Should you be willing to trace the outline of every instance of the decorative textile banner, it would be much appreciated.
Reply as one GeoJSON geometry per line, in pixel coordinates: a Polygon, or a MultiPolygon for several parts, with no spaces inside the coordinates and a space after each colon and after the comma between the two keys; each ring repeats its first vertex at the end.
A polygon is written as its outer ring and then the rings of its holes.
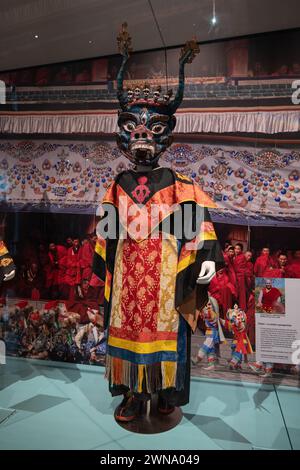
{"type": "MultiPolygon", "coordinates": [[[[214,213],[214,220],[218,221],[269,225],[300,225],[300,152],[288,149],[259,148],[238,146],[190,144],[174,144],[161,159],[161,165],[169,166],[193,179],[216,201],[218,208],[214,213]]],[[[105,191],[118,172],[130,167],[130,163],[120,152],[113,141],[22,141],[0,141],[0,195],[2,203],[8,209],[74,212],[95,212],[105,191]]]]}
{"type": "MultiPolygon", "coordinates": [[[[208,108],[182,108],[176,114],[177,121],[176,128],[176,133],[207,133],[212,132],[216,133],[233,132],[253,133],[257,132],[270,134],[300,131],[300,111],[299,106],[284,106],[254,107],[208,108]]],[[[115,133],[117,129],[117,110],[111,110],[83,111],[77,110],[73,111],[48,111],[44,112],[34,111],[6,112],[0,113],[0,132],[10,134],[46,134],[97,133],[115,133]]]]}

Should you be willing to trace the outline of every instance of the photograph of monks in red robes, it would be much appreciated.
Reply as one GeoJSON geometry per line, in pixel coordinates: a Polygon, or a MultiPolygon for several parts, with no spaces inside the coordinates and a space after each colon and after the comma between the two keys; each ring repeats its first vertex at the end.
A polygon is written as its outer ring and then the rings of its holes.
{"type": "Polygon", "coordinates": [[[256,299],[256,312],[259,313],[277,314],[281,315],[285,314],[285,279],[281,278],[257,278],[256,281],[255,295],[256,299]]]}

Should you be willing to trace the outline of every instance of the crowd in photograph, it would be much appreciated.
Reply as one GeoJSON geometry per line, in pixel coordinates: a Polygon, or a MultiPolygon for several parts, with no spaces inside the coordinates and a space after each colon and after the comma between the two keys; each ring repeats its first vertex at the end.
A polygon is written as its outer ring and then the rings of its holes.
{"type": "Polygon", "coordinates": [[[92,264],[96,238],[94,234],[89,234],[81,241],[77,238],[68,237],[63,245],[51,242],[47,245],[43,243],[23,245],[16,258],[17,269],[15,278],[1,285],[0,312],[0,338],[5,340],[7,353],[16,356],[81,363],[103,364],[105,349],[105,333],[103,327],[103,312],[102,308],[104,288],[97,278],[92,276],[92,264]]]}
{"type": "Polygon", "coordinates": [[[0,338],[5,341],[7,355],[49,360],[88,364],[103,364],[106,351],[106,333],[103,327],[103,312],[99,309],[86,308],[86,319],[84,322],[78,313],[68,310],[65,304],[54,301],[47,302],[43,305],[38,305],[25,300],[21,300],[13,304],[7,305],[4,299],[1,299],[0,330],[0,338]]]}
{"type": "Polygon", "coordinates": [[[16,258],[18,267],[17,273],[15,279],[8,284],[1,287],[8,290],[10,297],[17,297],[35,300],[45,299],[74,301],[82,299],[96,300],[101,303],[103,296],[103,288],[96,280],[91,282],[92,274],[92,268],[94,251],[97,238],[95,234],[91,233],[81,240],[78,238],[67,237],[65,243],[57,244],[53,242],[46,244],[42,242],[38,244],[28,244],[25,246],[21,246],[16,258]]]}

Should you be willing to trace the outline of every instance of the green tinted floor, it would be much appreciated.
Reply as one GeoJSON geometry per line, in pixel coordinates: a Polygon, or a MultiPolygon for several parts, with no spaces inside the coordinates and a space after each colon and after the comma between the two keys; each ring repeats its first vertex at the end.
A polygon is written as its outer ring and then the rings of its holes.
{"type": "Polygon", "coordinates": [[[183,408],[184,417],[180,425],[168,432],[154,435],[142,435],[130,433],[116,424],[113,417],[113,411],[121,398],[112,399],[108,391],[102,368],[90,366],[76,366],[64,365],[60,367],[36,361],[10,358],[5,366],[0,365],[0,409],[0,449],[103,449],[107,450],[142,449],[217,449],[300,449],[300,424],[299,389],[268,385],[201,379],[192,379],[190,404],[183,408]]]}

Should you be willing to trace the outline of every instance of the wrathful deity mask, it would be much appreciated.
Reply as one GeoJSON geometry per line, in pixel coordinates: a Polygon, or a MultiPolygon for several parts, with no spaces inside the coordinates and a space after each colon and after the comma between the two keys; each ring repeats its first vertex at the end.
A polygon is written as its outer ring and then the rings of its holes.
{"type": "Polygon", "coordinates": [[[171,99],[173,94],[172,90],[168,90],[164,93],[162,98],[160,98],[161,87],[158,85],[152,93],[149,84],[145,84],[141,87],[136,85],[133,89],[124,90],[123,85],[123,79],[125,67],[131,51],[131,39],[126,29],[127,25],[122,25],[122,30],[118,38],[119,49],[123,56],[123,60],[117,77],[118,97],[121,108],[118,119],[119,131],[117,135],[117,142],[120,149],[126,156],[131,161],[137,165],[154,166],[156,165],[160,156],[171,144],[173,140],[172,133],[175,127],[176,121],[174,114],[182,102],[184,91],[184,67],[186,63],[191,63],[197,52],[199,52],[199,48],[195,40],[188,42],[181,51],[179,62],[179,85],[174,99],[171,99]]]}
{"type": "Polygon", "coordinates": [[[132,162],[142,165],[154,165],[158,160],[160,156],[172,142],[172,132],[175,126],[176,120],[175,116],[162,113],[161,108],[154,106],[144,106],[139,103],[130,105],[128,111],[124,111],[119,114],[118,123],[120,130],[117,136],[117,142],[119,147],[123,152],[132,162]]]}

